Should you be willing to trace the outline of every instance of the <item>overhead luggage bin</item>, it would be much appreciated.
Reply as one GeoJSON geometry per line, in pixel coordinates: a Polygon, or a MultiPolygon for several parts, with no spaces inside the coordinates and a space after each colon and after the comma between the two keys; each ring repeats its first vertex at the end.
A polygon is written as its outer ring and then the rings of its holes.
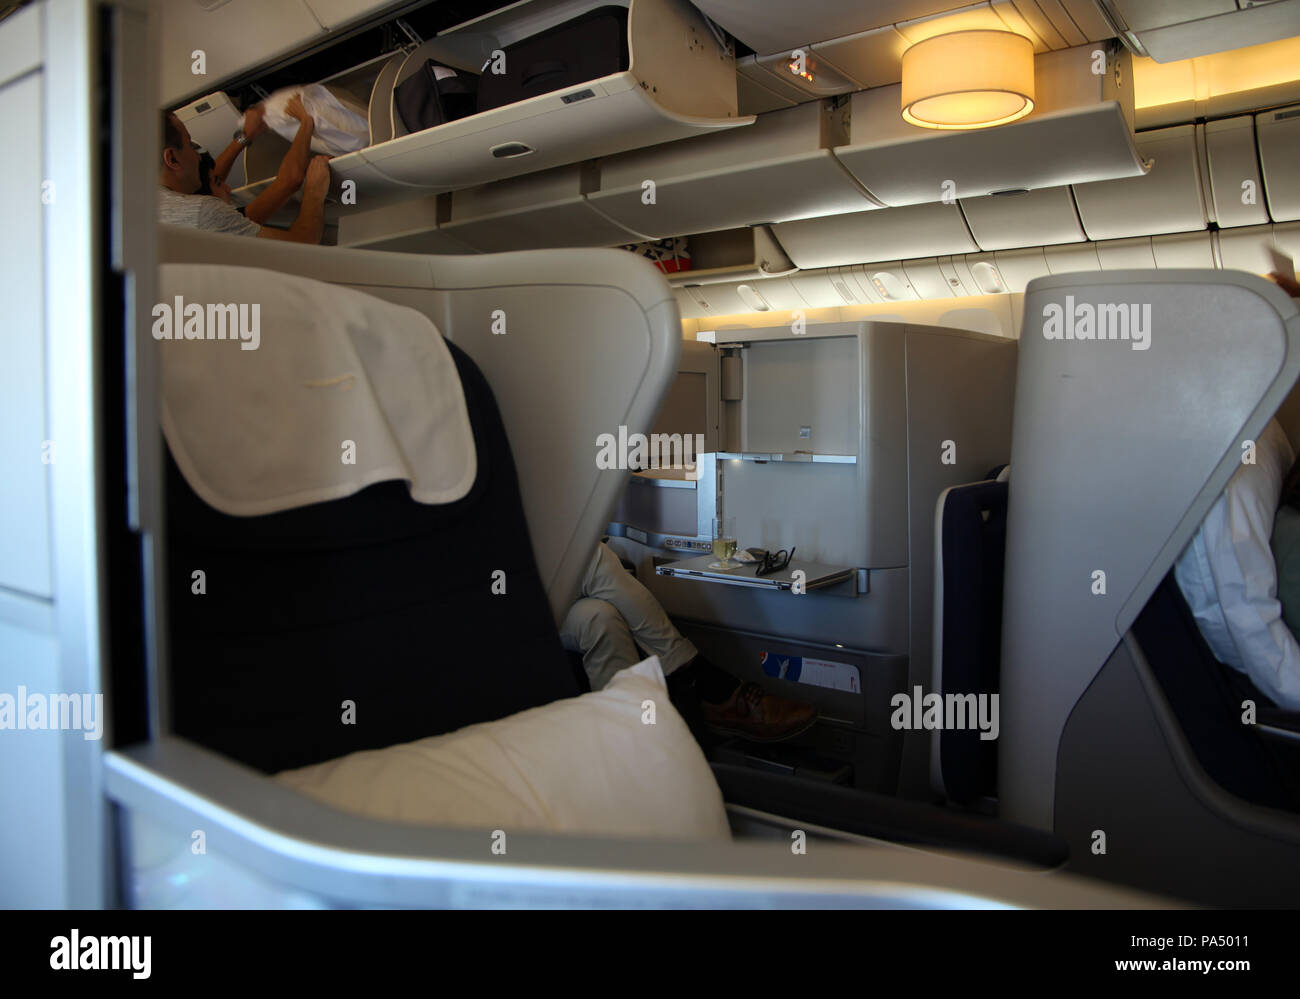
{"type": "Polygon", "coordinates": [[[958,206],[939,203],[910,205],[902,208],[864,212],[784,223],[773,227],[774,234],[792,260],[802,269],[930,256],[940,253],[964,253],[978,250],[958,206]]]}
{"type": "Polygon", "coordinates": [[[1212,209],[1214,220],[1222,227],[1258,225],[1268,221],[1255,138],[1254,116],[1246,115],[1233,118],[1210,121],[1198,127],[1204,139],[1208,168],[1207,184],[1209,191],[1207,207],[1212,209]]]}
{"type": "Polygon", "coordinates": [[[1254,115],[1260,160],[1270,216],[1276,222],[1300,220],[1300,180],[1296,176],[1294,168],[1300,157],[1300,105],[1254,115]]]}
{"type": "Polygon", "coordinates": [[[901,85],[881,87],[854,94],[851,99],[851,139],[834,153],[873,196],[887,205],[898,206],[940,201],[944,196],[975,197],[1007,190],[1032,189],[1142,175],[1145,170],[1133,138],[1133,106],[1131,55],[1121,50],[1107,53],[1105,74],[1092,72],[1097,45],[1087,45],[1035,56],[1036,104],[1031,114],[1008,125],[965,131],[930,130],[908,124],[901,116],[901,85]]]}
{"type": "MultiPolygon", "coordinates": [[[[359,208],[376,207],[425,194],[447,192],[637,148],[751,124],[755,118],[738,114],[734,54],[722,48],[697,12],[682,0],[537,0],[453,28],[407,53],[384,54],[318,82],[349,91],[369,112],[371,145],[331,160],[331,171],[338,183],[354,181],[359,208]],[[428,59],[469,74],[490,73],[493,53],[504,53],[503,65],[509,66],[509,48],[604,6],[627,11],[627,59],[619,70],[411,133],[395,107],[395,87],[416,74],[428,59]]],[[[264,138],[245,151],[248,185],[234,193],[242,203],[251,200],[271,181],[289,144],[264,138]]],[[[524,90],[536,90],[562,61],[539,63],[537,72],[523,80],[524,90]]]]}
{"type": "Polygon", "coordinates": [[[1234,0],[1204,0],[1172,2],[1151,2],[1147,0],[1111,0],[1109,14],[1132,48],[1160,63],[1179,61],[1233,49],[1240,49],[1296,34],[1300,29],[1300,9],[1293,3],[1250,0],[1239,4],[1234,0]]]}
{"type": "Polygon", "coordinates": [[[831,148],[848,140],[848,108],[833,109],[828,102],[814,102],[761,115],[751,126],[606,158],[600,162],[599,189],[588,196],[592,204],[624,227],[656,238],[867,210],[878,206],[831,153],[831,148]]]}
{"type": "Polygon", "coordinates": [[[338,220],[337,246],[427,254],[470,254],[476,251],[439,228],[439,218],[446,218],[445,196],[428,195],[415,200],[345,215],[338,220]]]}
{"type": "Polygon", "coordinates": [[[1141,154],[1153,161],[1149,173],[1144,176],[1074,186],[1074,195],[1085,231],[1090,239],[1110,239],[1190,231],[1206,228],[1207,218],[1203,196],[1195,126],[1189,124],[1137,134],[1137,144],[1141,154]]]}
{"type": "MultiPolygon", "coordinates": [[[[274,179],[285,155],[290,150],[290,142],[269,129],[242,150],[236,162],[236,169],[242,168],[241,186],[232,189],[232,199],[245,205],[266,189],[274,179]]],[[[376,119],[374,112],[374,91],[385,79],[390,79],[391,56],[378,56],[319,81],[338,97],[356,108],[367,109],[370,119],[370,135],[374,137],[377,120],[382,130],[383,114],[376,119]]],[[[331,172],[335,182],[334,193],[338,193],[338,185],[347,180],[355,181],[359,192],[364,188],[364,200],[371,204],[382,204],[387,200],[375,181],[377,176],[366,166],[358,151],[331,158],[331,172]]],[[[332,221],[339,213],[339,205],[335,197],[326,202],[326,218],[332,221]]],[[[211,150],[215,158],[229,141],[227,136],[224,143],[211,150]]],[[[297,203],[299,195],[295,193],[293,201],[297,203]]]]}
{"type": "MultiPolygon", "coordinates": [[[[629,60],[626,70],[502,106],[363,149],[355,154],[390,184],[446,191],[754,122],[737,114],[734,54],[721,48],[701,16],[684,0],[613,0],[604,6],[626,6],[629,60]]],[[[440,49],[439,60],[460,69],[478,73],[486,56],[603,5],[585,0],[541,0],[467,23],[427,43],[429,55],[440,49]]]]}
{"type": "Polygon", "coordinates": [[[619,245],[644,239],[643,234],[623,228],[592,207],[584,193],[590,183],[591,171],[577,164],[457,191],[450,195],[450,217],[441,227],[441,233],[478,251],[495,252],[529,249],[619,245]]]}
{"type": "Polygon", "coordinates": [[[1086,238],[1079,221],[1069,186],[1031,190],[961,200],[962,209],[973,236],[982,249],[991,250],[1082,241],[1086,238]]]}

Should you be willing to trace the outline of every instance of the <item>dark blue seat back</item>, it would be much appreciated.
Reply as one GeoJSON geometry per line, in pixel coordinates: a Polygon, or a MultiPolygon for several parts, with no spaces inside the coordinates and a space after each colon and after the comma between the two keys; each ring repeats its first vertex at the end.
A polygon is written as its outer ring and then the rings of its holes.
{"type": "Polygon", "coordinates": [[[448,343],[463,385],[477,452],[477,478],[470,492],[458,502],[434,507],[412,501],[405,481],[380,482],[346,498],[265,516],[232,518],[209,507],[193,492],[167,455],[167,532],[173,727],[178,734],[267,773],[446,732],[579,694],[535,564],[510,447],[492,392],[481,372],[463,351],[448,343]],[[192,572],[206,575],[206,594],[192,593],[192,572]],[[505,593],[492,592],[495,571],[505,572],[505,593]]]}

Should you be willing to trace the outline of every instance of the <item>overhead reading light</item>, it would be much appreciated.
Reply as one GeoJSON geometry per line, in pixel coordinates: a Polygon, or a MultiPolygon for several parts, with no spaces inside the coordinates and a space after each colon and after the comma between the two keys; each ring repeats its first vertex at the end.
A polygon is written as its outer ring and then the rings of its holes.
{"type": "Polygon", "coordinates": [[[1034,106],[1034,57],[1032,41],[1014,32],[991,30],[969,30],[934,36],[912,45],[902,55],[902,117],[911,124],[934,129],[975,129],[1010,123],[1030,113],[1034,106]]]}

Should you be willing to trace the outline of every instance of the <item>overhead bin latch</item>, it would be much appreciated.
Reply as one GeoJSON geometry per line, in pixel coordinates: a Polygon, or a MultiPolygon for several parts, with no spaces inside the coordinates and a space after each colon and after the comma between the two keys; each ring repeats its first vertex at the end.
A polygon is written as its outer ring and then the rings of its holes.
{"type": "Polygon", "coordinates": [[[522,142],[513,141],[503,143],[490,147],[490,153],[495,158],[515,158],[536,152],[534,148],[522,142]]]}

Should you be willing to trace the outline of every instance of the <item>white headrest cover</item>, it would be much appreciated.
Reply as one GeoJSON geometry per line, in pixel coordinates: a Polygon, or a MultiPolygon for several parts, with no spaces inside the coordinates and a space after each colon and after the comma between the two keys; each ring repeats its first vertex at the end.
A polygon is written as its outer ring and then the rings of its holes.
{"type": "Polygon", "coordinates": [[[161,350],[162,428],[175,460],[190,486],[205,502],[224,513],[249,517],[344,497],[374,483],[392,479],[407,479],[414,500],[430,504],[453,502],[469,492],[477,473],[475,448],[460,380],[448,348],[434,324],[423,314],[350,289],[284,273],[221,265],[164,264],[160,269],[160,303],[154,308],[153,335],[161,350]]]}

